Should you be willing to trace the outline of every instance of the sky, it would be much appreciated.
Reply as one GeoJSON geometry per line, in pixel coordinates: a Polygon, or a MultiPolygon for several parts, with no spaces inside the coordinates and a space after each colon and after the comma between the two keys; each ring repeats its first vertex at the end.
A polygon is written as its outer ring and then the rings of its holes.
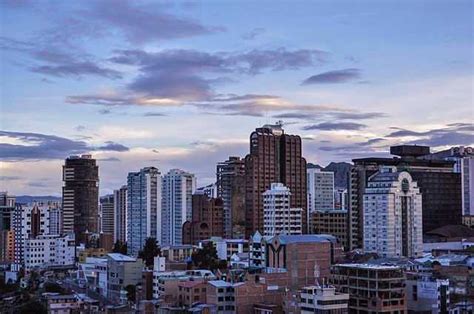
{"type": "Polygon", "coordinates": [[[162,173],[178,168],[194,173],[200,186],[214,182],[216,164],[230,156],[245,156],[249,150],[249,135],[256,127],[282,120],[286,133],[300,135],[303,140],[303,154],[308,162],[326,165],[332,161],[350,161],[355,157],[386,156],[390,145],[399,144],[430,145],[434,151],[457,145],[474,145],[474,45],[473,1],[368,1],[144,1],[106,0],[96,1],[0,0],[0,189],[18,195],[61,195],[62,164],[68,155],[90,153],[98,160],[101,196],[125,184],[128,172],[148,166],[158,167],[162,173]]]}

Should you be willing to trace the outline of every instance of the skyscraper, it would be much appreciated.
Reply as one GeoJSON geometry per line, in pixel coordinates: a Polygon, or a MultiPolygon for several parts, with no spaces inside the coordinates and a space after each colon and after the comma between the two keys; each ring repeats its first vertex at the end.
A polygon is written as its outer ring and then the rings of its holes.
{"type": "Polygon", "coordinates": [[[307,186],[308,208],[308,212],[311,213],[318,210],[334,210],[334,173],[330,171],[322,171],[321,169],[313,167],[307,169],[307,186]]]}
{"type": "Polygon", "coordinates": [[[89,232],[93,233],[98,232],[98,196],[99,182],[98,167],[95,160],[89,155],[84,155],[80,156],[72,156],[66,159],[63,169],[63,179],[64,183],[63,190],[63,233],[75,233],[76,243],[85,242],[84,233],[89,232]]]}
{"type": "Polygon", "coordinates": [[[101,224],[101,233],[104,233],[112,235],[114,234],[114,194],[109,194],[111,195],[107,195],[100,198],[100,210],[101,216],[100,214],[101,224]]]}
{"type": "Polygon", "coordinates": [[[280,234],[293,235],[297,235],[302,234],[302,208],[291,208],[290,204],[291,202],[291,191],[281,183],[272,183],[271,188],[263,193],[264,215],[264,236],[275,236],[280,234]]]}
{"type": "Polygon", "coordinates": [[[303,219],[303,233],[307,233],[307,202],[306,161],[302,156],[301,138],[296,135],[291,135],[285,134],[281,124],[274,125],[265,125],[251,133],[250,138],[250,153],[245,157],[246,219],[246,237],[249,238],[256,230],[263,231],[263,193],[270,188],[271,183],[282,183],[290,189],[292,195],[290,204],[292,208],[301,208],[303,219]]]}
{"type": "Polygon", "coordinates": [[[161,178],[159,170],[154,167],[146,167],[137,172],[132,172],[128,174],[127,185],[127,249],[129,255],[137,256],[139,252],[143,247],[147,237],[153,237],[160,243],[160,237],[162,224],[161,219],[161,178]]]}
{"type": "Polygon", "coordinates": [[[182,228],[185,221],[192,219],[192,196],[196,188],[196,180],[194,175],[179,169],[173,169],[163,176],[162,195],[162,245],[175,245],[182,244],[182,228]]]}
{"type": "MultiPolygon", "coordinates": [[[[114,191],[114,242],[120,241],[124,244],[127,240],[127,186],[125,185],[119,189],[114,191]]],[[[161,235],[158,236],[161,237],[161,235]]]]}
{"type": "Polygon", "coordinates": [[[360,248],[363,244],[363,228],[364,224],[363,205],[363,198],[369,177],[379,171],[379,166],[396,166],[398,171],[407,171],[416,182],[422,195],[423,233],[445,225],[462,223],[461,178],[460,174],[453,172],[454,161],[438,160],[425,160],[421,157],[428,155],[430,151],[429,147],[412,145],[391,146],[390,153],[400,157],[388,158],[369,158],[353,159],[354,165],[351,171],[349,190],[348,243],[349,249],[360,248]]]}
{"type": "Polygon", "coordinates": [[[396,167],[381,167],[380,171],[370,177],[365,191],[363,200],[364,220],[364,252],[372,252],[377,254],[382,257],[399,257],[416,258],[421,257],[423,252],[422,225],[422,196],[416,182],[415,182],[407,171],[397,172],[396,167]]]}
{"type": "Polygon", "coordinates": [[[225,231],[225,237],[230,238],[242,238],[245,234],[245,161],[239,157],[230,156],[228,160],[218,163],[216,171],[217,177],[217,197],[223,199],[225,231]]]}

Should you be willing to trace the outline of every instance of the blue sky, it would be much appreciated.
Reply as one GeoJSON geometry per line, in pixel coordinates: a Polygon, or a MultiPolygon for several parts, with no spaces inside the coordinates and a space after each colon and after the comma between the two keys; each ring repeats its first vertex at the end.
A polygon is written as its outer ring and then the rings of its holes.
{"type": "Polygon", "coordinates": [[[1,72],[0,135],[0,189],[17,194],[61,194],[61,164],[67,155],[90,151],[99,161],[102,193],[107,193],[124,183],[127,172],[153,165],[164,171],[177,167],[197,174],[199,185],[214,180],[215,164],[231,155],[245,156],[248,150],[248,137],[253,128],[283,119],[286,132],[303,136],[303,152],[308,162],[326,164],[332,161],[349,161],[355,157],[384,155],[391,144],[410,143],[431,145],[435,150],[454,145],[472,145],[474,113],[473,90],[473,1],[205,1],[201,2],[111,1],[23,1],[2,0],[1,7],[0,68],[1,72]]]}

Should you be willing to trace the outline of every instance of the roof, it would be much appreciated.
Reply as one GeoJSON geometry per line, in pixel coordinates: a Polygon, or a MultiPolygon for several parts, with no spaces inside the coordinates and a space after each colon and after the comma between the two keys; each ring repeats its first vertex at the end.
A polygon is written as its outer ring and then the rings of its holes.
{"type": "Polygon", "coordinates": [[[127,262],[135,262],[137,259],[133,257],[126,255],[118,253],[111,253],[107,254],[109,257],[116,261],[127,262]]]}
{"type": "Polygon", "coordinates": [[[337,242],[337,240],[334,236],[326,234],[307,234],[303,235],[279,235],[275,236],[278,237],[283,244],[298,243],[309,243],[316,242],[314,243],[327,242],[333,242],[333,243],[337,242]]]}
{"type": "Polygon", "coordinates": [[[210,280],[212,281],[208,281],[208,283],[216,287],[221,288],[228,287],[232,287],[232,284],[228,282],[221,280],[210,280]]]}
{"type": "Polygon", "coordinates": [[[444,237],[449,238],[461,238],[474,237],[474,229],[468,227],[464,225],[446,225],[427,232],[426,233],[427,235],[444,237]]]}
{"type": "Polygon", "coordinates": [[[381,270],[400,269],[401,267],[393,265],[382,265],[363,263],[350,263],[348,264],[337,264],[333,266],[338,267],[356,268],[369,269],[379,269],[381,270]]]}
{"type": "Polygon", "coordinates": [[[178,282],[178,286],[179,286],[187,288],[191,288],[197,286],[197,285],[205,283],[204,281],[186,280],[187,281],[182,281],[178,282]]]}

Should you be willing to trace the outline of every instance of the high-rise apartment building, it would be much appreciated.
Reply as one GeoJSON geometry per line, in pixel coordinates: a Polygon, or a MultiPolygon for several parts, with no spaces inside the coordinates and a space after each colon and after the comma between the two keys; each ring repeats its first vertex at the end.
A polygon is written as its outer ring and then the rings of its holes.
{"type": "Polygon", "coordinates": [[[217,196],[223,200],[225,227],[225,237],[230,238],[243,238],[245,234],[245,161],[239,157],[230,156],[226,161],[218,163],[216,171],[217,175],[217,196]]]}
{"type": "Polygon", "coordinates": [[[14,232],[12,226],[12,218],[15,208],[16,202],[15,196],[10,195],[6,192],[0,192],[0,262],[11,263],[14,259],[14,232]]]}
{"type": "Polygon", "coordinates": [[[199,242],[213,237],[224,237],[224,226],[223,201],[219,198],[210,198],[205,194],[201,192],[200,193],[196,192],[192,197],[192,218],[190,221],[186,221],[183,226],[183,233],[182,244],[191,244],[198,245],[199,242]]]}
{"type": "Polygon", "coordinates": [[[75,233],[75,237],[76,243],[85,243],[85,233],[95,233],[99,231],[98,226],[98,218],[99,182],[98,167],[95,160],[89,155],[82,155],[80,156],[71,156],[67,158],[63,167],[63,179],[64,183],[63,190],[63,233],[75,233]]]}
{"type": "Polygon", "coordinates": [[[111,195],[107,195],[100,198],[100,217],[101,225],[100,223],[101,229],[101,233],[104,233],[112,235],[114,234],[114,194],[109,194],[111,195]]]}
{"type": "Polygon", "coordinates": [[[275,236],[280,234],[293,235],[297,235],[302,234],[302,208],[290,208],[291,193],[289,189],[280,183],[272,183],[271,188],[263,193],[264,219],[264,236],[275,236]]]}
{"type": "Polygon", "coordinates": [[[246,221],[246,237],[248,238],[257,230],[262,231],[264,222],[263,193],[270,188],[271,183],[282,183],[290,189],[292,195],[290,204],[291,208],[301,208],[303,220],[302,225],[303,233],[307,233],[307,204],[306,171],[306,161],[302,156],[301,138],[296,135],[289,135],[284,133],[281,123],[274,125],[265,125],[251,133],[250,138],[250,153],[245,157],[246,221]]]}
{"type": "Polygon", "coordinates": [[[196,188],[196,180],[194,174],[189,173],[179,169],[173,169],[163,176],[162,195],[162,245],[177,245],[182,244],[182,228],[185,221],[192,219],[192,196],[196,188]]]}
{"type": "Polygon", "coordinates": [[[416,258],[421,257],[423,252],[422,225],[422,196],[416,182],[412,178],[408,172],[397,172],[396,167],[382,167],[380,171],[370,177],[365,191],[363,200],[364,216],[364,252],[376,253],[382,257],[399,257],[416,258]]]}
{"type": "Polygon", "coordinates": [[[162,225],[161,216],[161,178],[159,170],[154,167],[146,167],[137,172],[129,172],[127,180],[127,245],[128,255],[137,256],[139,252],[143,247],[147,238],[151,237],[160,242],[160,237],[162,225]]]}
{"type": "Polygon", "coordinates": [[[421,157],[424,159],[433,159],[454,161],[454,172],[461,174],[462,196],[462,209],[463,215],[474,215],[474,147],[469,147],[459,146],[425,156],[421,157]]]}
{"type": "Polygon", "coordinates": [[[332,210],[335,208],[334,199],[334,173],[330,171],[324,171],[319,168],[314,167],[307,169],[307,188],[308,208],[308,212],[310,213],[317,210],[332,210]]]}
{"type": "Polygon", "coordinates": [[[310,232],[316,234],[330,234],[336,237],[340,244],[347,250],[347,210],[325,210],[323,211],[315,211],[310,214],[310,232]]]}
{"type": "Polygon", "coordinates": [[[0,206],[5,207],[14,207],[16,202],[16,197],[12,195],[7,192],[0,192],[0,206]]]}
{"type": "Polygon", "coordinates": [[[334,209],[337,210],[347,210],[348,206],[348,194],[347,189],[341,188],[336,188],[334,192],[334,209]]]}
{"type": "Polygon", "coordinates": [[[348,229],[349,249],[359,248],[363,246],[364,227],[363,202],[364,195],[370,176],[378,172],[380,166],[395,166],[398,171],[407,171],[416,182],[422,196],[423,233],[445,225],[462,223],[462,207],[461,174],[453,172],[454,161],[438,160],[425,160],[420,158],[429,154],[429,147],[423,146],[402,145],[391,147],[390,153],[399,157],[389,158],[369,158],[353,159],[354,165],[351,170],[349,186],[349,206],[348,229]]]}
{"type": "MultiPolygon", "coordinates": [[[[120,241],[124,244],[127,240],[127,186],[125,185],[119,189],[114,191],[114,242],[120,241]]],[[[158,236],[161,237],[161,235],[158,236]]]]}

